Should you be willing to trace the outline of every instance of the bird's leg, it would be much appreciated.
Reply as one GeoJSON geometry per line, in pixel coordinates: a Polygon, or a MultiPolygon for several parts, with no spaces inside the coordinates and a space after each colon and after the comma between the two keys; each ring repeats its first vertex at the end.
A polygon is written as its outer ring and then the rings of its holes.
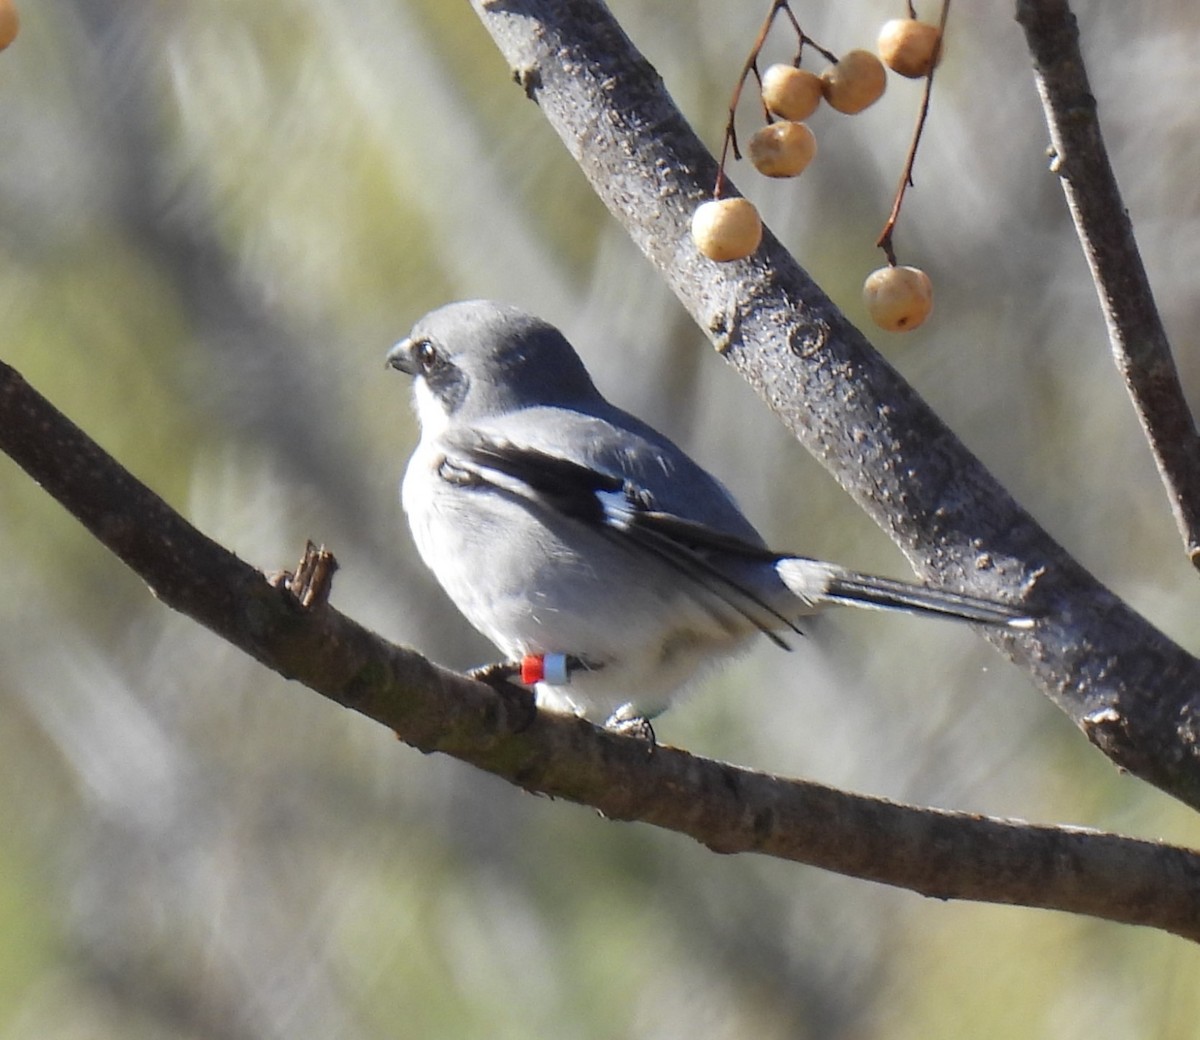
{"type": "Polygon", "coordinates": [[[503,661],[477,667],[466,673],[472,678],[491,684],[502,681],[519,683],[526,686],[544,683],[551,685],[568,685],[574,672],[581,670],[593,671],[602,667],[575,655],[556,653],[542,654],[527,654],[518,661],[503,661]]]}

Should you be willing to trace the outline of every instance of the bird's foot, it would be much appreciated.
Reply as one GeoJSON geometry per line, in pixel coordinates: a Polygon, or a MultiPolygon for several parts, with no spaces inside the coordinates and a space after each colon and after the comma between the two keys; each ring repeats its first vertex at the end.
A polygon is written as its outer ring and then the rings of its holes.
{"type": "Polygon", "coordinates": [[[471,678],[492,686],[502,682],[510,683],[521,674],[521,663],[506,661],[499,661],[472,668],[465,673],[471,678]]]}
{"type": "Polygon", "coordinates": [[[657,744],[655,732],[648,717],[639,713],[632,702],[627,702],[616,709],[604,723],[604,728],[612,732],[644,741],[653,749],[657,744]]]}
{"type": "Polygon", "coordinates": [[[531,690],[512,680],[520,678],[521,664],[501,661],[481,666],[469,670],[466,674],[471,678],[490,686],[504,701],[507,707],[514,711],[514,721],[510,728],[512,732],[521,733],[532,725],[537,713],[536,701],[531,690]]]}

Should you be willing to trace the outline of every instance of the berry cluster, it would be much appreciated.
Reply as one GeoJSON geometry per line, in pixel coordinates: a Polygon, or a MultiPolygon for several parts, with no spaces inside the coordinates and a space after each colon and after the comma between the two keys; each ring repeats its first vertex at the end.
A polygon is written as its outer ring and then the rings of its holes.
{"type": "MultiPolygon", "coordinates": [[[[815,136],[805,122],[823,102],[836,111],[850,115],[861,112],[883,96],[887,83],[887,68],[907,78],[926,78],[926,93],[914,142],[889,221],[877,244],[884,249],[889,265],[870,274],[862,291],[872,319],[883,329],[902,332],[919,326],[932,310],[932,285],[927,275],[915,268],[897,266],[890,240],[905,189],[911,181],[912,160],[928,106],[928,93],[934,69],[941,57],[942,26],[919,21],[913,16],[888,21],[878,35],[877,53],[855,49],[838,58],[805,35],[785,0],[774,0],[733,94],[713,199],[698,206],[690,226],[697,249],[709,259],[722,262],[746,258],[758,248],[762,235],[762,223],[755,205],[742,197],[722,197],[725,161],[731,150],[735,159],[741,158],[733,116],[748,76],[753,75],[759,86],[765,123],[748,141],[747,152],[755,170],[771,178],[795,177],[804,171],[818,152],[815,136]],[[774,64],[760,75],[757,61],[775,18],[781,11],[789,19],[800,43],[793,64],[774,64]],[[820,53],[829,63],[819,75],[800,67],[806,46],[820,53]]],[[[942,20],[943,26],[948,0],[944,0],[942,20]]]]}

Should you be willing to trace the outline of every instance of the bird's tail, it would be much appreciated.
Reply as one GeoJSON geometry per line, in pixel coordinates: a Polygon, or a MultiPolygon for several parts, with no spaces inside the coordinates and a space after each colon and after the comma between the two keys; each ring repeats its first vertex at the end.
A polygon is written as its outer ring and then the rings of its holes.
{"type": "Polygon", "coordinates": [[[848,571],[834,565],[799,557],[789,557],[778,561],[776,571],[789,590],[807,604],[836,603],[875,609],[895,610],[1018,629],[1031,629],[1036,621],[1025,609],[988,599],[936,588],[848,571]]]}

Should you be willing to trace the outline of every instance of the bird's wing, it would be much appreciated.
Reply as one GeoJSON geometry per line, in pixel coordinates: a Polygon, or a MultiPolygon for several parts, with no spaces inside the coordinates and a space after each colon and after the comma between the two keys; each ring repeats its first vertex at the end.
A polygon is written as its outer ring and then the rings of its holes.
{"type": "Polygon", "coordinates": [[[446,441],[442,477],[464,486],[485,488],[527,501],[531,508],[541,508],[583,524],[629,548],[649,552],[685,578],[726,603],[781,646],[787,647],[774,630],[785,627],[799,633],[795,624],[722,566],[722,561],[774,563],[781,557],[756,543],[658,508],[653,493],[629,477],[543,449],[475,431],[446,441]]]}

